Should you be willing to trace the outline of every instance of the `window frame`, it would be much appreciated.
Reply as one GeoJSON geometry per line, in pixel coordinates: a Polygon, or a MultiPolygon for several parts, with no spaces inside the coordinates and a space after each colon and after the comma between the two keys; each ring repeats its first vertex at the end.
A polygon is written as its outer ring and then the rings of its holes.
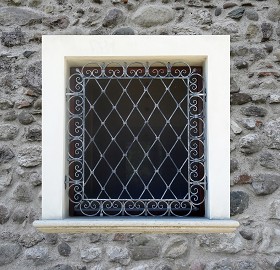
{"type": "Polygon", "coordinates": [[[34,226],[44,232],[159,232],[174,233],[231,232],[240,224],[236,221],[230,219],[230,88],[230,36],[105,36],[75,36],[51,35],[42,37],[42,87],[43,113],[42,120],[43,132],[42,175],[43,179],[42,188],[42,219],[34,222],[34,226]],[[206,214],[204,218],[150,218],[104,218],[73,218],[68,216],[68,198],[65,186],[66,154],[66,105],[65,90],[67,86],[70,71],[70,67],[85,64],[91,61],[97,62],[126,61],[169,61],[173,62],[178,60],[186,62],[190,65],[202,65],[207,92],[206,112],[207,122],[206,134],[207,176],[207,189],[205,199],[206,214]]]}

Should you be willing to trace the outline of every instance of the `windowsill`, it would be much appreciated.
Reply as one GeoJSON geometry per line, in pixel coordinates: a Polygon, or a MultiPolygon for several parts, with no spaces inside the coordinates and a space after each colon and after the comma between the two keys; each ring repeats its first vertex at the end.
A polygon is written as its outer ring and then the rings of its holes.
{"type": "Polygon", "coordinates": [[[61,220],[39,220],[34,222],[33,224],[39,231],[47,233],[229,233],[234,231],[239,225],[238,221],[230,220],[212,220],[205,218],[190,218],[186,219],[178,218],[114,218],[68,218],[61,220]]]}

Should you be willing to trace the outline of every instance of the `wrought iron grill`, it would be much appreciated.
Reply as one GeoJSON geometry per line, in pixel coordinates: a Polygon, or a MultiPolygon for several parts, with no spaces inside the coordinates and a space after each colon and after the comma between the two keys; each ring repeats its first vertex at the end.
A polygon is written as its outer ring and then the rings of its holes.
{"type": "Polygon", "coordinates": [[[128,63],[90,63],[82,67],[71,68],[68,88],[66,94],[68,106],[68,174],[66,178],[66,182],[69,193],[70,215],[99,216],[204,216],[204,195],[206,186],[205,121],[205,110],[206,92],[203,82],[201,67],[192,67],[185,63],[164,63],[160,62],[152,63],[128,63]]]}

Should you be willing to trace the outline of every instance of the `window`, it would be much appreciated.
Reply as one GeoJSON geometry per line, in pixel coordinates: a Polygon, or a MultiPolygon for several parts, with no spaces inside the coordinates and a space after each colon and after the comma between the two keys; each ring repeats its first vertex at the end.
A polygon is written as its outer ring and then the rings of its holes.
{"type": "Polygon", "coordinates": [[[202,232],[231,232],[238,226],[238,222],[229,219],[229,51],[229,36],[43,36],[43,165],[42,220],[34,221],[34,226],[45,232],[167,232],[171,233],[202,232]],[[171,86],[168,81],[173,78],[164,78],[142,77],[148,67],[155,72],[166,72],[172,77],[172,72],[177,70],[183,74],[186,67],[190,67],[203,77],[203,81],[197,83],[198,89],[207,89],[207,99],[205,103],[205,93],[200,97],[195,93],[197,101],[196,110],[202,110],[201,118],[198,113],[193,121],[197,121],[198,129],[191,131],[190,102],[185,100],[191,95],[179,89],[188,89],[187,78],[175,78],[171,86]],[[133,200],[163,200],[162,204],[175,199],[188,200],[190,188],[184,189],[185,183],[190,184],[189,177],[191,164],[184,166],[184,160],[190,162],[192,158],[196,161],[200,160],[203,165],[195,169],[197,175],[195,181],[201,187],[198,191],[198,205],[190,205],[177,209],[158,203],[153,206],[137,206],[133,200]],[[84,78],[84,82],[76,86],[84,89],[85,107],[81,108],[84,114],[78,121],[85,126],[81,133],[75,134],[75,124],[73,120],[79,109],[79,88],[71,92],[66,91],[70,76],[84,78]],[[81,135],[81,154],[90,165],[81,170],[73,165],[79,158],[79,143],[74,141],[81,135]],[[99,206],[94,210],[97,199],[113,200],[115,205],[106,209],[99,206]],[[203,134],[193,157],[189,151],[193,136],[197,138],[203,134]],[[108,74],[102,80],[86,79],[84,74],[96,74],[103,71],[108,74]],[[129,78],[121,79],[111,79],[109,75],[124,71],[130,74],[129,78]],[[90,200],[90,204],[77,207],[80,194],[90,200]],[[78,186],[81,180],[85,188],[81,194],[78,186]],[[122,200],[130,200],[127,207],[123,207],[122,200]],[[140,78],[130,78],[136,71],[140,78]],[[81,173],[81,179],[74,174],[81,173]],[[152,189],[153,178],[156,184],[152,189]],[[207,156],[207,165],[203,156],[207,156]],[[71,198],[69,203],[68,190],[71,198]],[[183,131],[187,125],[188,131],[183,131]],[[172,187],[172,182],[178,182],[172,187]]]}
{"type": "Polygon", "coordinates": [[[169,63],[137,63],[124,63],[90,63],[83,67],[72,67],[70,74],[70,86],[67,90],[69,114],[68,123],[69,145],[68,155],[69,169],[67,179],[70,197],[69,206],[71,216],[204,216],[204,196],[206,184],[205,162],[206,158],[204,150],[205,138],[204,134],[205,126],[205,106],[206,94],[202,76],[202,67],[191,67],[183,62],[169,63]]]}

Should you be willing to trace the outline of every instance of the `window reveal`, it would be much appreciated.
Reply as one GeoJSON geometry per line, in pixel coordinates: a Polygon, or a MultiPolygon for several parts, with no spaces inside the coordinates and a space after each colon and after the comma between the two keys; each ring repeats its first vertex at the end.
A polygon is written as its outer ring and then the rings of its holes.
{"type": "Polygon", "coordinates": [[[81,68],[71,68],[70,85],[67,93],[69,113],[68,129],[69,137],[69,147],[68,156],[69,170],[66,182],[69,188],[70,210],[71,216],[204,216],[204,196],[206,184],[205,158],[205,109],[206,92],[203,83],[201,67],[191,67],[184,63],[161,63],[147,64],[135,63],[130,65],[113,63],[109,64],[95,64],[91,63],[81,68]]]}

